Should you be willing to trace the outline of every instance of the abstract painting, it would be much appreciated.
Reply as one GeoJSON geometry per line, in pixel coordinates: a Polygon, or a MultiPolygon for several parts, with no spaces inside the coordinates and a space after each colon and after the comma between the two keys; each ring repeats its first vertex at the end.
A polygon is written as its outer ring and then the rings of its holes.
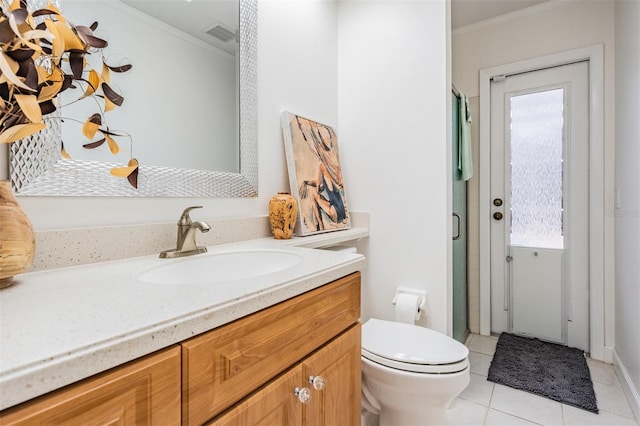
{"type": "Polygon", "coordinates": [[[339,155],[337,136],[333,128],[289,112],[283,112],[281,118],[291,193],[296,198],[299,208],[298,220],[296,226],[296,236],[302,236],[351,228],[351,223],[347,203],[339,155]]]}

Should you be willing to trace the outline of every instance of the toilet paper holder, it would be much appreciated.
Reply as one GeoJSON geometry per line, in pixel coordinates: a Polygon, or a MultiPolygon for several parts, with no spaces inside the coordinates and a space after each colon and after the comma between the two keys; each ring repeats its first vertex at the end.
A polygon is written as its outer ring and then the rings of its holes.
{"type": "Polygon", "coordinates": [[[395,307],[397,299],[400,294],[406,294],[413,295],[418,297],[420,302],[419,303],[418,312],[420,316],[424,315],[424,309],[426,302],[426,291],[403,287],[399,287],[396,289],[396,293],[392,301],[392,303],[395,307]]]}

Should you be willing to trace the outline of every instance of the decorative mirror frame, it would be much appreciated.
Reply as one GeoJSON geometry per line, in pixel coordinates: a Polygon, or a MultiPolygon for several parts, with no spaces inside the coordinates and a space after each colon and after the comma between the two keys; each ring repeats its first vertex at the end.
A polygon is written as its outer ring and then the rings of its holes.
{"type": "Polygon", "coordinates": [[[127,180],[113,177],[109,169],[123,165],[106,162],[61,159],[61,121],[55,118],[48,120],[47,128],[31,137],[11,144],[9,154],[10,179],[14,192],[18,195],[49,196],[130,196],[171,197],[256,197],[258,193],[258,140],[257,117],[257,0],[239,0],[240,26],[240,124],[240,156],[239,173],[184,169],[143,165],[139,166],[138,189],[131,187],[127,180]]]}

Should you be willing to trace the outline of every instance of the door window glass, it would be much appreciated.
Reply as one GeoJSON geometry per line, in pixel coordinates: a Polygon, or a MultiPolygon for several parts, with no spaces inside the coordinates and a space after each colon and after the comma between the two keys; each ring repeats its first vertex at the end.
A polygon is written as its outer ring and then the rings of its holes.
{"type": "Polygon", "coordinates": [[[510,201],[511,225],[510,244],[516,246],[563,249],[563,162],[564,88],[544,91],[514,96],[510,97],[510,154],[511,196],[510,201]]]}

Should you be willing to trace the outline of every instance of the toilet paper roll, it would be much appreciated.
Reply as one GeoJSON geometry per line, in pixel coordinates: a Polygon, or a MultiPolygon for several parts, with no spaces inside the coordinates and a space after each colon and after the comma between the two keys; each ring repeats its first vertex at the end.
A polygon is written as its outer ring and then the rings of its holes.
{"type": "Polygon", "coordinates": [[[418,296],[409,294],[401,293],[396,297],[395,312],[395,320],[398,322],[414,324],[419,318],[419,311],[420,299],[418,296]]]}

